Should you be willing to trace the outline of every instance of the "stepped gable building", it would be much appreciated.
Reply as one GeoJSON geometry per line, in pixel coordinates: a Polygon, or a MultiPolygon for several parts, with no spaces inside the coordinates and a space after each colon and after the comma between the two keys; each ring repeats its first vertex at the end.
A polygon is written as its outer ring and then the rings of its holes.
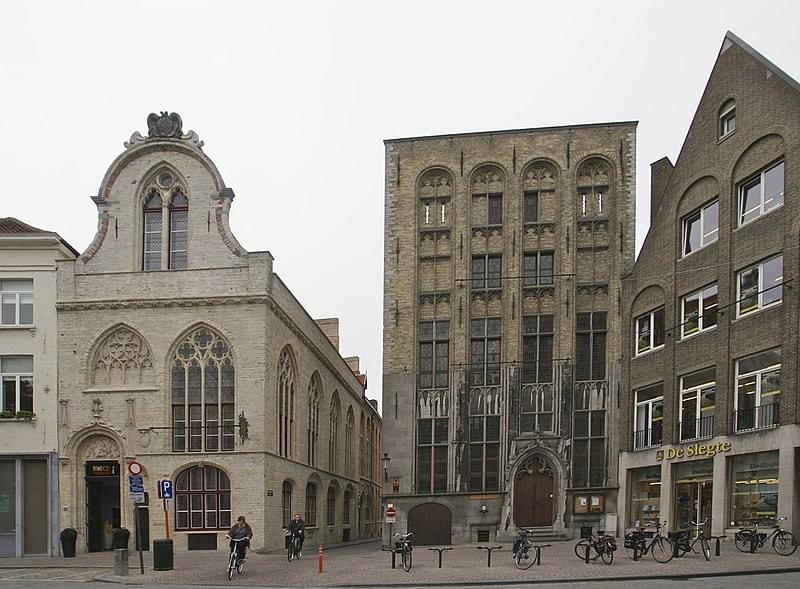
{"type": "Polygon", "coordinates": [[[31,226],[15,218],[0,218],[0,440],[0,556],[58,555],[59,529],[57,402],[56,260],[77,257],[77,252],[57,234],[31,226]]]}
{"type": "Polygon", "coordinates": [[[800,143],[800,85],[735,35],[727,33],[682,148],[674,165],[666,157],[652,164],[651,227],[632,272],[623,279],[623,393],[620,412],[619,529],[651,525],[665,520],[671,530],[708,519],[711,533],[718,536],[755,521],[772,522],[783,516],[796,534],[800,531],[797,472],[800,461],[800,428],[798,424],[798,302],[796,281],[800,264],[800,143]]]}
{"type": "Polygon", "coordinates": [[[283,527],[296,511],[304,515],[310,544],[344,542],[377,535],[380,504],[379,461],[381,419],[365,395],[366,378],[358,372],[358,358],[343,359],[338,350],[338,319],[314,322],[273,269],[273,257],[267,252],[248,252],[239,244],[229,228],[229,213],[234,197],[195,132],[183,133],[181,118],[175,113],[150,114],[147,137],[135,132],[104,176],[95,201],[99,213],[98,232],[87,250],[76,259],[58,263],[58,348],[61,526],[77,528],[79,551],[109,549],[113,527],[135,528],[133,500],[138,500],[144,545],[165,534],[156,481],[169,478],[175,485],[168,523],[177,549],[207,549],[225,545],[224,534],[238,515],[245,515],[255,531],[254,549],[284,549],[283,527]],[[143,466],[141,486],[130,493],[127,465],[135,460],[143,466]]]}
{"type": "Polygon", "coordinates": [[[620,350],[620,277],[631,270],[634,252],[636,122],[626,122],[386,140],[385,145],[384,349],[383,402],[387,485],[384,500],[397,508],[397,528],[412,530],[418,543],[459,543],[508,537],[521,527],[535,527],[539,536],[569,536],[586,520],[601,528],[616,527],[617,440],[615,432],[620,350]]]}

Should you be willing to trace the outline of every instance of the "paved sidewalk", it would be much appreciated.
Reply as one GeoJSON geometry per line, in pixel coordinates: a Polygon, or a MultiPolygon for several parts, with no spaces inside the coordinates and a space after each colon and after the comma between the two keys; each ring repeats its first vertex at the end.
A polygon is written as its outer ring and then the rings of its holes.
{"type": "Polygon", "coordinates": [[[689,555],[666,564],[655,563],[649,555],[637,563],[630,560],[620,546],[610,567],[599,561],[587,565],[574,555],[574,542],[562,542],[543,550],[542,564],[523,571],[516,569],[511,558],[510,543],[492,554],[492,568],[487,568],[486,550],[477,550],[476,545],[462,545],[444,553],[442,570],[437,567],[438,555],[424,547],[415,547],[413,554],[413,566],[411,572],[391,568],[391,554],[380,550],[376,543],[325,550],[324,573],[318,573],[316,547],[307,546],[303,560],[288,563],[284,554],[261,555],[250,552],[243,574],[228,582],[226,576],[227,550],[211,551],[179,552],[175,554],[175,570],[160,572],[152,571],[152,553],[145,553],[145,575],[139,574],[138,553],[131,552],[129,577],[113,576],[113,555],[109,553],[82,555],[73,559],[28,557],[19,559],[0,559],[0,579],[91,580],[133,584],[147,583],[207,585],[241,585],[275,587],[356,586],[379,586],[408,584],[431,585],[467,583],[488,585],[494,582],[563,582],[574,580],[629,579],[651,577],[663,578],[732,573],[738,574],[777,570],[800,570],[800,550],[790,557],[780,557],[770,550],[755,554],[741,554],[730,542],[722,544],[720,557],[712,557],[711,562],[706,562],[701,555],[689,555]]]}

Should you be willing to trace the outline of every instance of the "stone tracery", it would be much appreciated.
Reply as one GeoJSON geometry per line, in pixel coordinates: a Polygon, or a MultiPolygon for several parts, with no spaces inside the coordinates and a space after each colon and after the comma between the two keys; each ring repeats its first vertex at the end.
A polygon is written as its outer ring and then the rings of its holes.
{"type": "Polygon", "coordinates": [[[128,327],[120,326],[107,335],[105,339],[98,349],[92,367],[93,373],[92,384],[105,385],[116,385],[153,383],[155,379],[151,352],[147,343],[138,333],[128,327]]]}

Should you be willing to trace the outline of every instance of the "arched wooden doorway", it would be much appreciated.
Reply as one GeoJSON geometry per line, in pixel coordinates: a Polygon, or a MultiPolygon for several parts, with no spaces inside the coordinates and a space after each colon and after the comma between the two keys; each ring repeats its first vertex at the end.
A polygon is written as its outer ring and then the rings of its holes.
{"type": "Polygon", "coordinates": [[[524,462],[517,471],[514,487],[514,521],[517,527],[552,526],[554,519],[553,515],[554,493],[554,478],[552,468],[541,455],[534,455],[524,462]]]}
{"type": "Polygon", "coordinates": [[[413,540],[415,545],[447,545],[451,543],[452,514],[446,506],[436,503],[425,503],[412,508],[408,517],[408,531],[413,532],[414,536],[413,540]]]}

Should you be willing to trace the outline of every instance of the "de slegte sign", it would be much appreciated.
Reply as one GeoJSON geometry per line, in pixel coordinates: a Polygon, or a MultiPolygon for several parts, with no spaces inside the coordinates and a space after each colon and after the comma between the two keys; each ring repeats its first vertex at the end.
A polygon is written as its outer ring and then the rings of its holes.
{"type": "Polygon", "coordinates": [[[669,448],[657,451],[656,456],[656,461],[672,460],[697,457],[705,457],[710,458],[719,453],[725,453],[731,451],[732,447],[732,442],[712,442],[704,444],[696,443],[680,448],[669,448]]]}

